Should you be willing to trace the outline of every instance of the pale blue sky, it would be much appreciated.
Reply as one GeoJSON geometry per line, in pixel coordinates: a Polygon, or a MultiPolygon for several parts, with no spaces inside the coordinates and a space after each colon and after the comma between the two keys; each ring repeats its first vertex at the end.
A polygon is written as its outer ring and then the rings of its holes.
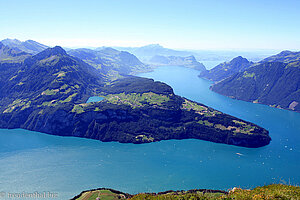
{"type": "Polygon", "coordinates": [[[300,50],[300,0],[294,0],[164,0],[36,0],[0,0],[0,40],[7,38],[17,38],[21,40],[32,39],[49,45],[76,46],[140,46],[152,43],[158,43],[169,48],[194,49],[282,49],[300,50]]]}

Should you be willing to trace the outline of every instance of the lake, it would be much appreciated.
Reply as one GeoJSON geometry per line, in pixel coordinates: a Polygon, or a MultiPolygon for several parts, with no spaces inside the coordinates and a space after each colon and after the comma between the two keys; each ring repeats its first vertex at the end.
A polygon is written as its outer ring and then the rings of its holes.
{"type": "Polygon", "coordinates": [[[145,192],[155,192],[167,190],[175,190],[199,188],[222,189],[228,189],[234,187],[250,188],[255,186],[273,183],[281,183],[300,184],[300,114],[294,112],[272,108],[268,106],[235,100],[216,94],[208,89],[212,82],[197,77],[198,71],[181,67],[164,67],[156,68],[152,73],[142,74],[142,76],[165,82],[172,86],[177,94],[205,104],[221,111],[255,123],[269,130],[272,138],[270,145],[261,148],[251,149],[191,139],[187,140],[172,140],[140,145],[132,144],[122,144],[114,142],[105,143],[94,140],[78,138],[53,136],[21,129],[11,130],[0,129],[0,192],[49,192],[58,193],[58,199],[68,199],[78,194],[83,190],[102,187],[108,187],[130,193],[145,192]]]}
{"type": "Polygon", "coordinates": [[[92,96],[94,97],[90,97],[87,101],[86,103],[97,102],[101,101],[105,98],[97,96],[92,96]]]}

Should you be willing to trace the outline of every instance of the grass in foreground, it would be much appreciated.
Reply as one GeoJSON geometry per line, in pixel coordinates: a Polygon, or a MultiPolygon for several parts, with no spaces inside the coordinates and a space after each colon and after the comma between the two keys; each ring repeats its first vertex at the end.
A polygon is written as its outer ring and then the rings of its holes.
{"type": "MultiPolygon", "coordinates": [[[[278,184],[275,184],[271,185],[255,188],[252,190],[247,190],[237,189],[232,192],[229,194],[227,199],[243,199],[247,200],[264,199],[268,199],[293,200],[300,200],[300,187],[298,186],[294,186],[278,184]]],[[[225,199],[227,198],[222,198],[225,199]]]]}
{"type": "Polygon", "coordinates": [[[173,191],[156,194],[154,193],[142,193],[134,195],[131,195],[107,189],[90,191],[84,192],[78,197],[73,200],[115,200],[119,199],[142,200],[205,200],[300,200],[300,187],[296,186],[285,185],[279,184],[270,185],[261,187],[257,187],[252,190],[248,190],[236,188],[232,189],[229,193],[224,193],[216,191],[213,193],[208,192],[210,191],[203,192],[195,190],[187,191],[173,191]]]}
{"type": "Polygon", "coordinates": [[[111,191],[107,189],[102,189],[100,190],[88,191],[81,194],[79,198],[74,198],[77,200],[114,200],[127,199],[125,195],[121,194],[118,194],[111,191]]]}

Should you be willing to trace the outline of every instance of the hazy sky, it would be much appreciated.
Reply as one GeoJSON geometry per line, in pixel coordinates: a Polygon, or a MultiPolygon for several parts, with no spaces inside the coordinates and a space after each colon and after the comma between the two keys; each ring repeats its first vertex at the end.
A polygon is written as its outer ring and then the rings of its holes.
{"type": "Polygon", "coordinates": [[[169,48],[194,49],[282,49],[300,50],[300,0],[47,0],[0,0],[0,40],[7,38],[17,38],[21,40],[32,39],[51,46],[56,45],[73,47],[86,46],[140,46],[153,43],[158,43],[169,48]]]}

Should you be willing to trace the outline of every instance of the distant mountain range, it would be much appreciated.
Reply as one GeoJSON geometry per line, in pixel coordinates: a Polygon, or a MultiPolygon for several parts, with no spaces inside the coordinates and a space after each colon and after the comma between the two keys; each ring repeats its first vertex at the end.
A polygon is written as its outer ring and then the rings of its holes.
{"type": "Polygon", "coordinates": [[[258,61],[263,59],[278,52],[274,50],[255,50],[257,51],[251,50],[247,51],[237,50],[176,50],[164,47],[158,44],[151,44],[146,46],[138,47],[113,47],[116,49],[129,52],[137,56],[142,62],[147,63],[152,57],[157,55],[168,56],[175,56],[186,57],[192,55],[199,61],[218,61],[223,62],[228,60],[228,61],[238,56],[248,57],[247,58],[252,61],[258,61]]]}
{"type": "Polygon", "coordinates": [[[26,58],[30,56],[30,54],[19,50],[18,49],[14,49],[10,48],[9,47],[4,45],[4,44],[0,42],[0,62],[21,62],[26,58]]]}
{"type": "Polygon", "coordinates": [[[152,57],[157,55],[168,56],[188,56],[193,55],[193,53],[188,51],[182,51],[165,48],[158,44],[153,44],[149,45],[140,47],[115,47],[116,49],[124,51],[127,51],[135,55],[144,62],[149,61],[152,57]]]}
{"type": "Polygon", "coordinates": [[[85,62],[91,65],[100,71],[100,72],[117,78],[119,74],[120,75],[131,75],[143,72],[151,71],[151,67],[142,63],[136,56],[125,51],[119,51],[115,49],[111,48],[99,48],[95,50],[87,49],[80,49],[68,50],[68,54],[79,58],[85,62]]]}
{"type": "Polygon", "coordinates": [[[44,45],[32,40],[28,40],[23,42],[19,40],[15,39],[5,39],[1,41],[4,45],[5,45],[16,50],[23,51],[34,55],[48,48],[48,46],[44,45]]]}
{"type": "Polygon", "coordinates": [[[178,66],[182,66],[200,71],[205,71],[206,69],[204,65],[196,60],[194,56],[183,57],[177,56],[166,56],[156,55],[149,60],[149,64],[150,63],[154,65],[161,65],[178,66]]]}
{"type": "Polygon", "coordinates": [[[244,70],[250,67],[250,66],[254,63],[247,60],[247,59],[240,56],[239,56],[229,61],[231,62],[225,62],[218,65],[212,69],[203,71],[200,73],[199,77],[205,78],[214,81],[219,81],[231,76],[232,75],[239,72],[244,70]]]}
{"type": "MultiPolygon", "coordinates": [[[[151,71],[152,67],[144,64],[134,55],[124,51],[119,51],[115,49],[107,47],[108,48],[99,48],[95,50],[80,48],[82,49],[71,49],[67,48],[70,55],[77,57],[81,59],[85,62],[91,65],[107,76],[108,76],[112,79],[116,79],[121,75],[131,75],[143,72],[151,71]]],[[[22,42],[16,39],[6,39],[1,41],[5,47],[7,52],[8,46],[11,50],[10,51],[2,54],[0,60],[8,60],[13,56],[15,61],[15,56],[21,56],[20,60],[25,59],[23,58],[30,55],[30,54],[34,55],[43,51],[49,47],[32,40],[28,40],[24,42],[22,42]]]]}
{"type": "MultiPolygon", "coordinates": [[[[239,55],[245,56],[246,57],[253,61],[257,61],[262,59],[275,53],[272,51],[248,51],[250,52],[244,51],[231,51],[209,50],[176,50],[164,47],[158,44],[151,44],[146,46],[138,47],[113,47],[120,51],[126,51],[137,56],[138,59],[145,63],[147,63],[152,57],[156,55],[169,56],[175,56],[186,57],[192,55],[197,59],[195,60],[204,61],[218,61],[222,62],[233,58],[239,55]]],[[[24,51],[31,54],[36,54],[48,48],[48,46],[37,42],[32,40],[28,40],[24,42],[20,41],[16,39],[6,39],[2,40],[3,44],[12,48],[24,51]]],[[[95,49],[89,48],[85,49],[90,49],[98,51],[108,47],[100,47],[95,49]]],[[[64,47],[65,50],[68,51],[75,48],[68,48],[64,47]]]]}
{"type": "Polygon", "coordinates": [[[266,104],[274,107],[288,109],[300,112],[300,52],[284,51],[276,55],[272,56],[252,65],[247,69],[239,72],[213,85],[211,88],[214,91],[227,96],[238,99],[252,102],[266,104]]]}

